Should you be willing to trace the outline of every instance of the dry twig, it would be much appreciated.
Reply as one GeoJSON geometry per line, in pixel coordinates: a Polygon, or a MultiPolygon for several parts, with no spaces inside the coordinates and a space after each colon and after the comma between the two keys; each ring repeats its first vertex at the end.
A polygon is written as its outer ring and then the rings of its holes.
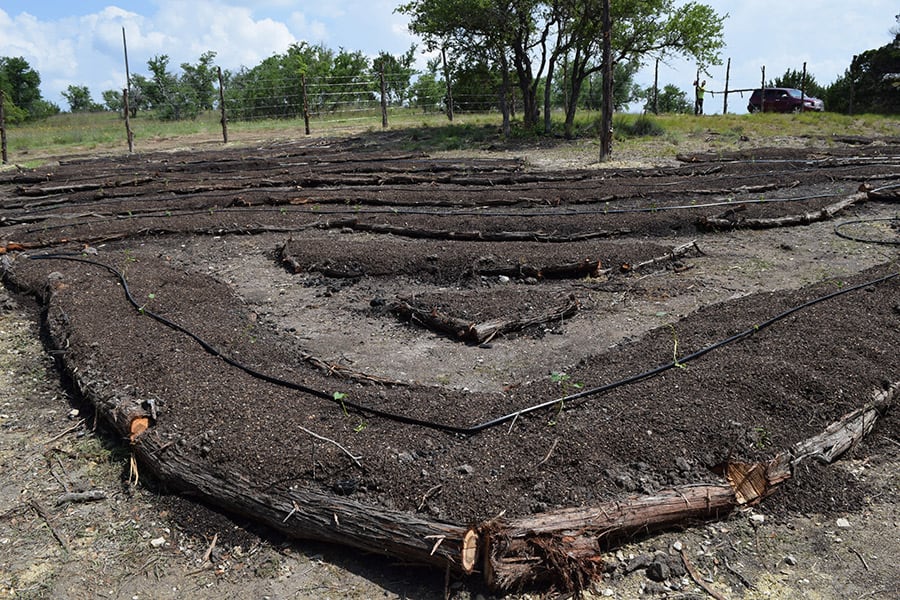
{"type": "Polygon", "coordinates": [[[685,567],[692,579],[711,596],[717,600],[726,600],[725,597],[711,587],[709,585],[706,581],[704,581],[694,566],[689,560],[683,548],[680,553],[685,567]]]}
{"type": "Polygon", "coordinates": [[[300,429],[306,433],[320,440],[333,444],[346,454],[351,459],[354,464],[360,468],[362,468],[360,461],[362,457],[360,456],[356,456],[338,442],[329,438],[320,435],[308,429],[301,426],[300,429]]]}

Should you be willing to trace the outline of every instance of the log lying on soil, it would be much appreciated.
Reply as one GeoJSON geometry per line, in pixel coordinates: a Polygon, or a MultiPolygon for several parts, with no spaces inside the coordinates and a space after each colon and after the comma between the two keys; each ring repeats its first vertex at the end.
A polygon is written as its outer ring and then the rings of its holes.
{"type": "Polygon", "coordinates": [[[498,335],[521,330],[529,326],[550,323],[571,317],[578,311],[579,304],[575,296],[570,296],[564,304],[545,313],[524,319],[496,319],[478,323],[443,314],[435,309],[428,309],[417,307],[404,300],[397,300],[390,306],[390,310],[401,318],[419,323],[431,330],[447,334],[456,339],[467,343],[478,344],[484,343],[498,335]]]}
{"type": "Polygon", "coordinates": [[[727,230],[740,228],[759,229],[805,225],[816,222],[830,219],[840,212],[851,206],[868,198],[868,193],[864,191],[852,195],[822,209],[816,211],[774,218],[742,219],[729,218],[735,213],[733,208],[725,215],[714,217],[703,217],[698,220],[698,227],[709,230],[727,230]]]}
{"type": "Polygon", "coordinates": [[[540,231],[499,231],[495,232],[475,230],[467,231],[460,231],[440,229],[431,229],[400,226],[382,223],[363,223],[355,218],[330,221],[320,225],[324,229],[350,229],[356,231],[393,235],[421,239],[453,240],[460,241],[482,241],[501,242],[534,241],[561,243],[584,241],[601,238],[609,238],[619,235],[627,234],[628,230],[598,230],[569,235],[548,233],[540,231]]]}
{"type": "Polygon", "coordinates": [[[485,581],[495,590],[504,591],[535,585],[552,585],[568,591],[584,589],[600,571],[602,551],[617,540],[627,536],[724,516],[736,509],[758,503],[793,476],[794,470],[803,462],[811,459],[828,464],[866,436],[900,391],[900,381],[876,392],[871,403],[850,413],[831,425],[822,433],[801,442],[767,462],[754,464],[730,463],[723,467],[727,483],[682,486],[650,496],[636,496],[582,508],[565,509],[513,520],[489,522],[481,526],[485,581]]]}
{"type": "Polygon", "coordinates": [[[339,544],[417,564],[428,564],[448,569],[457,574],[468,574],[474,570],[478,538],[469,528],[425,519],[410,513],[364,504],[332,494],[300,487],[289,489],[265,488],[232,471],[218,473],[203,458],[180,451],[180,444],[161,438],[152,429],[135,439],[133,448],[141,463],[159,479],[177,490],[207,499],[226,510],[249,517],[295,538],[317,540],[339,544]]]}

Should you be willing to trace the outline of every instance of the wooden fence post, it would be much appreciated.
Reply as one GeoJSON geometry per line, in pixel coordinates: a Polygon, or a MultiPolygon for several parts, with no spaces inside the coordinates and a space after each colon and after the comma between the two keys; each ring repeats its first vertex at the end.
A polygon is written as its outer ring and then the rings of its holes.
{"type": "Polygon", "coordinates": [[[446,112],[449,121],[452,122],[454,117],[453,108],[453,100],[450,73],[447,62],[446,53],[446,49],[442,45],[441,52],[443,64],[443,69],[446,87],[446,97],[447,101],[446,112]]]}
{"type": "Polygon", "coordinates": [[[8,162],[6,130],[5,117],[5,95],[2,89],[0,91],[0,156],[2,156],[2,164],[7,164],[8,162]]]}
{"type": "Polygon", "coordinates": [[[128,88],[126,87],[123,91],[124,114],[126,130],[127,140],[129,149],[129,153],[133,153],[133,133],[130,126],[130,116],[129,101],[128,88]]]}
{"type": "Polygon", "coordinates": [[[807,62],[804,61],[803,66],[802,76],[801,83],[801,112],[803,111],[805,103],[805,99],[806,97],[805,92],[807,73],[807,62]]]}
{"type": "Polygon", "coordinates": [[[221,122],[223,138],[223,143],[228,144],[227,120],[224,93],[224,88],[222,71],[221,67],[217,67],[217,71],[219,86],[219,96],[221,116],[220,122],[221,122]]]}
{"type": "Polygon", "coordinates": [[[760,112],[765,112],[765,93],[766,89],[765,74],[765,67],[764,64],[761,68],[762,76],[761,84],[760,105],[760,112]]]}
{"type": "Polygon", "coordinates": [[[728,108],[728,96],[729,92],[730,72],[730,68],[731,60],[729,57],[727,61],[726,72],[725,85],[724,92],[723,111],[723,115],[727,114],[728,108]]]}
{"type": "Polygon", "coordinates": [[[307,82],[305,74],[301,79],[302,85],[302,94],[303,112],[305,127],[305,134],[310,136],[310,122],[308,101],[307,88],[307,82]]]}
{"type": "Polygon", "coordinates": [[[380,72],[380,94],[382,118],[382,127],[387,129],[388,125],[387,97],[386,94],[386,82],[383,68],[380,72]]]}

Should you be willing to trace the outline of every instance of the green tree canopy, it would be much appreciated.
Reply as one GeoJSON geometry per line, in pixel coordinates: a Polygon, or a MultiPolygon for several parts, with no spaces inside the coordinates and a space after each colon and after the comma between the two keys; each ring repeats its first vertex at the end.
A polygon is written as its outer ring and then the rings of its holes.
{"type": "Polygon", "coordinates": [[[408,100],[411,93],[410,87],[412,76],[417,72],[413,66],[416,46],[412,45],[407,52],[399,56],[395,56],[383,51],[372,61],[372,75],[383,75],[385,79],[385,89],[389,104],[403,104],[408,100]]]}
{"type": "Polygon", "coordinates": [[[826,91],[823,87],[816,82],[815,78],[812,74],[806,73],[805,79],[802,71],[792,69],[788,69],[782,77],[778,77],[768,83],[769,87],[780,87],[804,90],[806,95],[819,98],[824,98],[826,91]]]}
{"type": "MultiPolygon", "coordinates": [[[[672,84],[666,84],[658,94],[657,103],[657,108],[660,113],[693,113],[693,103],[688,98],[687,93],[676,86],[672,84]]],[[[653,88],[651,87],[644,91],[643,96],[647,101],[644,107],[644,111],[651,112],[653,109],[653,88]]]]}
{"type": "Polygon", "coordinates": [[[17,122],[22,120],[42,118],[58,112],[60,108],[42,99],[39,85],[41,81],[39,73],[33,69],[23,57],[0,57],[0,87],[3,91],[5,96],[5,106],[7,119],[11,122],[17,122]]]}
{"type": "Polygon", "coordinates": [[[865,112],[895,115],[900,113],[900,33],[898,31],[893,42],[879,48],[866,51],[854,58],[849,69],[848,76],[853,87],[853,96],[854,100],[853,111],[857,113],[865,112]]]}
{"type": "MultiPolygon", "coordinates": [[[[550,94],[557,69],[561,68],[567,90],[564,97],[579,99],[585,83],[605,66],[596,58],[600,55],[602,0],[412,0],[396,9],[410,17],[410,30],[423,38],[428,49],[448,51],[454,63],[470,65],[484,63],[501,74],[501,86],[506,84],[508,74],[512,72],[519,87],[525,126],[529,126],[537,117],[537,93],[542,84],[546,92],[544,106],[549,110],[550,94]]],[[[689,2],[676,6],[675,0],[611,0],[613,64],[628,63],[641,64],[651,58],[688,57],[703,65],[720,64],[719,53],[723,46],[723,18],[710,7],[697,2],[689,2]]],[[[578,102],[569,102],[567,106],[566,122],[568,133],[578,102]]]]}
{"type": "Polygon", "coordinates": [[[196,64],[181,63],[182,74],[179,83],[184,88],[191,94],[196,101],[200,110],[209,110],[213,108],[217,92],[216,84],[218,77],[218,71],[213,63],[216,53],[212,51],[207,51],[201,55],[196,64]]]}
{"type": "Polygon", "coordinates": [[[66,90],[61,93],[68,103],[70,108],[70,112],[88,112],[101,110],[101,106],[93,102],[90,92],[87,86],[69,85],[66,90]]]}

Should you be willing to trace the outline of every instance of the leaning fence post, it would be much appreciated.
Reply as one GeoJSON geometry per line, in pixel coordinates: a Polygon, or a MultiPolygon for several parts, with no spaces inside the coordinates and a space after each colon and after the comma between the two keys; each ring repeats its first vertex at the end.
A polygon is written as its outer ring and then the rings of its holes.
{"type": "Polygon", "coordinates": [[[217,67],[217,71],[219,86],[219,96],[221,116],[221,122],[223,138],[223,143],[227,144],[228,140],[227,124],[226,109],[224,95],[223,77],[221,67],[217,67]]]}
{"type": "Polygon", "coordinates": [[[124,116],[126,129],[127,141],[128,141],[129,153],[133,153],[133,133],[130,126],[130,114],[128,92],[128,88],[124,88],[123,92],[124,116]]]}
{"type": "Polygon", "coordinates": [[[8,162],[6,130],[5,117],[5,93],[0,89],[0,156],[2,156],[2,164],[7,164],[8,162]]]}

